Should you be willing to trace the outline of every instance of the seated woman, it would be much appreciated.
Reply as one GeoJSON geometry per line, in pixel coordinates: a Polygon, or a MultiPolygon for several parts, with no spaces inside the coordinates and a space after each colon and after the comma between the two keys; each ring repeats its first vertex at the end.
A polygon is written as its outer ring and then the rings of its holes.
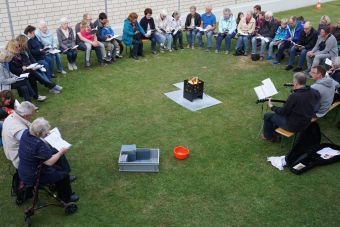
{"type": "Polygon", "coordinates": [[[320,35],[321,28],[322,29],[326,27],[331,27],[331,20],[329,16],[325,15],[324,15],[322,16],[321,16],[319,25],[318,26],[318,30],[317,30],[320,35]]]}
{"type": "Polygon", "coordinates": [[[143,47],[142,38],[145,34],[144,30],[143,29],[139,23],[137,22],[138,16],[136,13],[133,12],[129,14],[128,18],[124,20],[123,37],[123,41],[126,46],[132,46],[132,49],[130,55],[134,60],[138,60],[138,56],[143,56],[143,47]]]}
{"type": "MultiPolygon", "coordinates": [[[[27,39],[24,35],[19,35],[16,40],[20,40],[20,45],[18,41],[15,43],[11,43],[11,45],[16,45],[17,48],[12,47],[12,49],[14,56],[9,64],[10,70],[12,73],[18,76],[25,73],[29,73],[28,79],[34,91],[38,94],[37,80],[43,85],[48,88],[50,92],[55,94],[59,94],[62,89],[62,87],[54,83],[49,79],[45,73],[39,70],[31,69],[27,69],[27,67],[36,62],[31,62],[31,58],[27,55],[30,55],[26,52],[27,46],[27,39]]],[[[37,101],[45,101],[46,97],[40,96],[37,101]]]]}
{"type": "Polygon", "coordinates": [[[49,133],[50,126],[48,121],[43,118],[38,118],[30,124],[29,130],[25,130],[21,138],[18,152],[20,161],[19,164],[18,171],[20,178],[26,185],[31,186],[35,185],[37,178],[37,170],[41,162],[42,165],[42,171],[40,177],[40,185],[54,184],[56,189],[58,198],[67,203],[70,202],[75,202],[79,200],[79,196],[73,193],[71,188],[69,175],[57,166],[55,166],[56,163],[69,149],[62,149],[54,154],[51,148],[44,140],[44,139],[49,133]]]}
{"type": "MultiPolygon", "coordinates": [[[[91,25],[87,20],[83,20],[80,25],[80,31],[78,36],[84,43],[86,47],[86,65],[84,66],[89,67],[90,65],[90,54],[92,47],[99,47],[101,51],[103,60],[106,61],[106,54],[105,47],[103,43],[98,41],[97,37],[92,31],[91,25]]],[[[101,66],[105,66],[104,65],[100,63],[101,66]]],[[[108,63],[110,62],[105,62],[108,63]]]]}
{"type": "Polygon", "coordinates": [[[5,50],[0,50],[0,90],[6,90],[17,89],[20,95],[23,96],[24,100],[27,101],[31,102],[32,101],[32,97],[38,97],[30,85],[30,84],[27,79],[20,78],[9,71],[9,66],[8,64],[11,60],[13,56],[11,53],[5,50]]]}
{"type": "Polygon", "coordinates": [[[330,33],[330,27],[325,27],[320,30],[320,34],[316,43],[316,44],[312,50],[308,52],[306,57],[308,69],[307,68],[306,74],[309,73],[311,68],[321,64],[319,63],[327,58],[331,59],[334,57],[338,56],[337,42],[335,37],[331,34],[330,33]]]}
{"type": "Polygon", "coordinates": [[[76,41],[73,30],[69,25],[69,20],[65,17],[63,17],[60,21],[61,25],[60,26],[57,30],[57,36],[59,44],[60,49],[62,53],[66,54],[68,62],[68,68],[70,71],[78,69],[76,64],[77,52],[77,48],[73,48],[76,46],[76,41]]]}
{"type": "Polygon", "coordinates": [[[167,12],[164,10],[163,9],[160,13],[156,27],[156,29],[158,33],[163,35],[164,36],[167,43],[167,49],[170,53],[172,50],[172,33],[170,33],[174,30],[173,25],[171,19],[167,16],[167,12]]]}
{"type": "MultiPolygon", "coordinates": [[[[45,47],[49,46],[53,49],[57,49],[58,48],[58,44],[53,33],[48,29],[47,24],[44,20],[41,20],[39,23],[39,27],[36,32],[36,35],[39,40],[43,45],[45,47]]],[[[53,56],[55,58],[57,66],[57,71],[62,74],[66,74],[66,73],[63,69],[62,63],[61,61],[61,57],[60,53],[54,53],[56,54],[48,53],[49,54],[53,56]]]]}
{"type": "Polygon", "coordinates": [[[178,11],[174,11],[172,15],[172,20],[174,32],[172,33],[173,39],[173,46],[174,50],[178,50],[177,45],[177,39],[179,42],[179,47],[180,49],[184,49],[183,42],[182,27],[183,29],[181,18],[180,18],[181,16],[179,12],[178,11]]]}
{"type": "Polygon", "coordinates": [[[272,60],[273,58],[273,53],[274,47],[277,47],[279,49],[281,44],[283,43],[286,37],[288,32],[288,28],[287,23],[288,25],[288,19],[284,18],[281,21],[281,25],[279,26],[273,39],[270,43],[269,46],[268,51],[268,55],[265,60],[272,60]]]}
{"type": "Polygon", "coordinates": [[[248,54],[248,46],[249,40],[252,34],[254,33],[255,29],[255,20],[252,16],[252,12],[250,11],[246,13],[245,17],[242,18],[239,23],[237,28],[238,34],[238,38],[235,49],[235,56],[237,51],[240,48],[242,48],[242,43],[244,47],[244,55],[247,56],[248,54]]]}
{"type": "Polygon", "coordinates": [[[4,90],[0,92],[0,105],[2,113],[1,116],[5,116],[7,113],[7,115],[5,118],[1,117],[0,118],[1,122],[2,121],[9,115],[13,113],[15,108],[15,98],[12,92],[8,90],[4,90]]]}

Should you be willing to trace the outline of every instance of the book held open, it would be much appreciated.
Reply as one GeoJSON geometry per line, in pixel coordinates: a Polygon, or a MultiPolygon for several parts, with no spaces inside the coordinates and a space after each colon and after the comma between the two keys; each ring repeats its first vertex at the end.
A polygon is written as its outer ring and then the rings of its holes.
{"type": "Polygon", "coordinates": [[[45,141],[51,145],[51,146],[59,151],[63,149],[69,149],[72,145],[63,139],[62,140],[61,134],[58,128],[55,128],[51,130],[49,135],[43,139],[45,140],[45,141]]]}
{"type": "Polygon", "coordinates": [[[276,95],[278,92],[270,78],[268,78],[262,81],[262,85],[259,86],[254,88],[254,90],[259,100],[268,98],[274,96],[272,95],[276,95]]]}

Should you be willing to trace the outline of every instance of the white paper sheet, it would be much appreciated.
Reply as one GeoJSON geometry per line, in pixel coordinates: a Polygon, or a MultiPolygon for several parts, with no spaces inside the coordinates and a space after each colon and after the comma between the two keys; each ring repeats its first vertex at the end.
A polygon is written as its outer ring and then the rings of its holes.
{"type": "Polygon", "coordinates": [[[69,149],[72,145],[63,139],[62,138],[60,132],[58,128],[55,128],[51,130],[49,135],[48,136],[44,138],[50,145],[59,151],[63,149],[69,149]]]}

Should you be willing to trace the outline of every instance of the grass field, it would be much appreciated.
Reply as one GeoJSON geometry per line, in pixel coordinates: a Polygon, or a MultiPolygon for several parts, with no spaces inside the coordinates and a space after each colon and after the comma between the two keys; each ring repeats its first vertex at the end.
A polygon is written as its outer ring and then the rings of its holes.
{"type": "MultiPolygon", "coordinates": [[[[281,85],[291,81],[292,73],[284,71],[285,63],[274,67],[268,62],[252,62],[249,57],[237,57],[205,52],[199,49],[181,51],[152,56],[148,44],[145,48],[146,56],[143,60],[135,61],[126,58],[105,68],[97,67],[68,73],[66,77],[59,76],[58,82],[65,88],[61,95],[48,94],[48,101],[40,105],[40,110],[34,117],[43,116],[51,122],[52,127],[59,126],[64,138],[74,144],[72,149],[67,155],[78,180],[71,185],[81,197],[78,213],[66,217],[61,208],[51,208],[39,210],[32,219],[35,226],[338,226],[340,222],[340,184],[339,180],[340,164],[316,168],[301,176],[296,176],[287,170],[280,172],[265,161],[267,156],[287,154],[290,145],[269,144],[260,140],[258,135],[262,122],[261,106],[255,104],[256,97],[253,90],[264,78],[271,77],[279,90],[278,98],[286,98],[290,91],[281,85]],[[162,94],[177,89],[171,85],[194,75],[199,76],[206,84],[206,93],[224,102],[214,107],[195,112],[191,112],[170,101],[162,94]],[[117,162],[120,145],[134,143],[141,147],[159,147],[161,151],[160,173],[154,174],[132,173],[119,173],[117,162]],[[179,145],[188,146],[193,154],[185,161],[177,161],[172,154],[172,149],[179,145]]],[[[23,210],[30,205],[30,202],[18,207],[10,196],[11,177],[5,155],[0,155],[0,226],[23,226],[23,210]]],[[[280,13],[275,16],[303,15],[316,25],[321,15],[329,14],[334,22],[339,17],[340,0],[322,5],[320,12],[311,7],[280,13]]],[[[322,129],[335,143],[340,144],[340,135],[331,115],[319,121],[322,129]]],[[[83,59],[82,54],[78,60],[80,66],[83,59]]],[[[42,88],[42,94],[48,92],[42,88]]],[[[43,201],[51,200],[43,197],[43,201]]]]}

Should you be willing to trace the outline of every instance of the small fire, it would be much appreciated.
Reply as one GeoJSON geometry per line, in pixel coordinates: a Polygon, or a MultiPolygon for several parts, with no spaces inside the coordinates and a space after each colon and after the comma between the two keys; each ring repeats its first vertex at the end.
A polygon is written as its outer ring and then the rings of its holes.
{"type": "Polygon", "coordinates": [[[200,82],[199,81],[198,77],[193,77],[189,80],[188,81],[189,83],[195,85],[196,85],[200,82]]]}

